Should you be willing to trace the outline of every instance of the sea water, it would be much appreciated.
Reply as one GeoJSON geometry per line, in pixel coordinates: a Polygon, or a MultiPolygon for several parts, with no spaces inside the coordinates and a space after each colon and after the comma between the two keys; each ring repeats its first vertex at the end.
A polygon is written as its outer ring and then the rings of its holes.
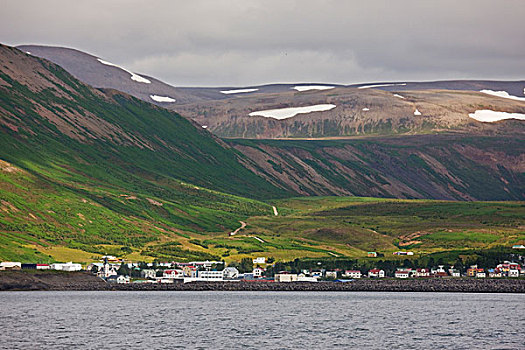
{"type": "Polygon", "coordinates": [[[311,349],[509,349],[525,349],[525,294],[410,293],[362,292],[196,292],[147,291],[141,292],[0,292],[0,349],[311,349]]]}

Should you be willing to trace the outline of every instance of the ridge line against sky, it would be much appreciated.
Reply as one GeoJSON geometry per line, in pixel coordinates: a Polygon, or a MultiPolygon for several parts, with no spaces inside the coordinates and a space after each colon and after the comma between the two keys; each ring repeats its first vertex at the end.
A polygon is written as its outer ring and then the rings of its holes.
{"type": "Polygon", "coordinates": [[[89,53],[138,73],[154,77],[176,86],[244,86],[274,83],[299,83],[304,82],[349,84],[362,82],[470,79],[525,80],[525,20],[525,0],[494,1],[483,0],[441,1],[323,1],[243,1],[239,0],[217,1],[151,1],[123,0],[103,1],[29,0],[25,1],[1,0],[0,25],[0,42],[10,45],[35,44],[69,47],[89,53]]]}

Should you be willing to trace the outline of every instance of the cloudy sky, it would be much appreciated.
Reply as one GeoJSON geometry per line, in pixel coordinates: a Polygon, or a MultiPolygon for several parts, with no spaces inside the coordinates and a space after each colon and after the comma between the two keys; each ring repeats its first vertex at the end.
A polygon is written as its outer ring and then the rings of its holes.
{"type": "Polygon", "coordinates": [[[137,72],[149,75],[177,86],[238,86],[282,82],[312,82],[351,83],[385,81],[458,79],[525,79],[525,0],[494,1],[476,0],[407,1],[403,0],[368,1],[330,0],[309,1],[263,0],[259,1],[237,0],[185,1],[169,0],[92,0],[88,1],[52,0],[0,0],[0,41],[8,45],[39,44],[71,47],[93,54],[137,72]]]}

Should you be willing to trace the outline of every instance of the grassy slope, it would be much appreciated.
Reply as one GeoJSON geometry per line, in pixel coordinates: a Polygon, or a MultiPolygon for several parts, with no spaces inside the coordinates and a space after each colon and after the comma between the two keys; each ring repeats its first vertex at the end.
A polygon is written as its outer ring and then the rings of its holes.
{"type": "Polygon", "coordinates": [[[400,198],[422,198],[466,200],[522,200],[525,196],[523,164],[523,142],[519,137],[510,135],[494,136],[440,135],[412,135],[413,136],[333,140],[228,140],[230,144],[257,162],[256,171],[285,188],[291,188],[305,195],[346,195],[400,198]]]}
{"type": "MultiPolygon", "coordinates": [[[[113,92],[101,93],[79,82],[59,67],[42,60],[28,56],[16,50],[2,46],[0,50],[4,64],[0,72],[0,160],[6,161],[1,172],[0,193],[1,204],[0,219],[0,259],[22,258],[27,261],[46,259],[27,246],[36,243],[41,251],[48,244],[80,249],[99,253],[104,251],[100,245],[132,246],[135,253],[151,242],[176,240],[181,230],[188,232],[227,232],[238,226],[238,221],[252,215],[261,215],[271,211],[271,207],[259,201],[237,196],[242,195],[257,198],[279,197],[285,194],[242,166],[242,156],[205,131],[175,113],[154,106],[122,94],[113,92]],[[119,132],[113,134],[107,131],[112,128],[119,132]],[[47,118],[42,112],[46,108],[47,118]]],[[[189,255],[183,250],[179,256],[189,255]]]]}
{"type": "Polygon", "coordinates": [[[270,244],[261,244],[251,240],[250,246],[245,244],[244,249],[262,248],[277,258],[290,259],[297,257],[331,256],[336,255],[355,258],[364,258],[369,250],[384,253],[387,259],[395,259],[391,252],[402,250],[410,250],[415,252],[416,256],[450,250],[468,251],[472,249],[484,249],[501,245],[506,246],[525,243],[525,202],[460,202],[417,200],[402,200],[347,197],[303,197],[286,200],[282,200],[276,203],[282,216],[255,217],[248,220],[248,225],[243,234],[235,239],[246,243],[248,236],[257,236],[270,244]],[[276,245],[285,246],[288,250],[277,249],[276,245]]]}

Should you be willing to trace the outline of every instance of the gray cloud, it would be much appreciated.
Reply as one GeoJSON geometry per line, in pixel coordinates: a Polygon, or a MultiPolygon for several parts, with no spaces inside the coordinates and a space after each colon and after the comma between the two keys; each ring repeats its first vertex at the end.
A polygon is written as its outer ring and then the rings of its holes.
{"type": "Polygon", "coordinates": [[[398,80],[423,80],[468,78],[489,79],[525,79],[525,73],[525,20],[525,2],[519,0],[497,1],[474,0],[408,1],[338,1],[334,0],[316,1],[244,1],[169,1],[102,0],[80,1],[55,0],[47,1],[1,0],[0,41],[11,45],[28,44],[42,44],[72,47],[94,54],[135,71],[156,77],[172,84],[209,86],[250,85],[274,82],[321,82],[346,83],[398,80]]]}

